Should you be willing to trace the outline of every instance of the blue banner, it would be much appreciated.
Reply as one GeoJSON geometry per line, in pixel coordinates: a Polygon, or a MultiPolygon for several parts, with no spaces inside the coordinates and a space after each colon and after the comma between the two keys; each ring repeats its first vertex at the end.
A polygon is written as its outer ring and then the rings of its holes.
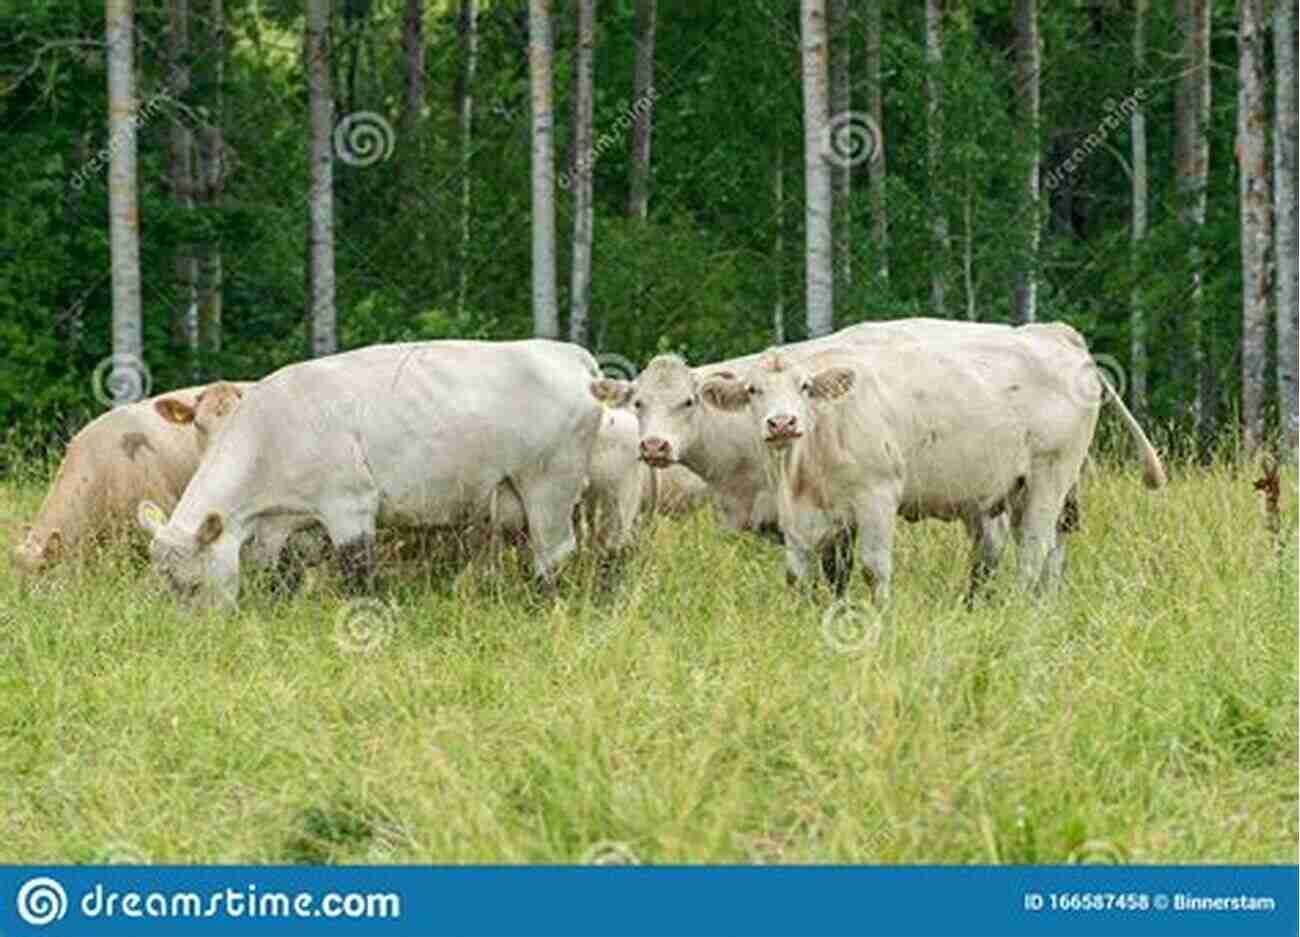
{"type": "Polygon", "coordinates": [[[133,934],[476,935],[905,935],[1283,935],[1294,937],[1300,929],[1296,903],[1300,882],[1295,866],[681,867],[624,865],[583,867],[0,866],[0,936],[133,934]]]}

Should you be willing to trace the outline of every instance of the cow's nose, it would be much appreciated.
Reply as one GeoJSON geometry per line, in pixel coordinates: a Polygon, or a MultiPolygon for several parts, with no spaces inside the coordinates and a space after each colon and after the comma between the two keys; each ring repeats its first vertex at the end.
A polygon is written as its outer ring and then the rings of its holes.
{"type": "Polygon", "coordinates": [[[651,461],[666,461],[671,459],[672,452],[670,444],[666,440],[656,437],[648,437],[641,440],[640,445],[641,458],[651,461]]]}
{"type": "Polygon", "coordinates": [[[766,425],[769,435],[776,436],[793,435],[797,430],[797,418],[793,415],[776,415],[767,417],[766,425]]]}

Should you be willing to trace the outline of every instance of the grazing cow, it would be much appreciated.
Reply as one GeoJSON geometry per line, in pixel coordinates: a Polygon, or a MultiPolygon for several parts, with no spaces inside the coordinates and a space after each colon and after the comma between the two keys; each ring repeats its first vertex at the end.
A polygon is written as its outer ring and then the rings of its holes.
{"type": "Polygon", "coordinates": [[[896,516],[975,520],[1008,509],[1020,548],[1020,580],[1025,588],[1053,584],[1061,570],[1048,560],[1057,545],[1057,528],[1091,442],[1103,395],[1118,406],[1145,462],[1145,483],[1154,488],[1164,484],[1163,466],[1151,445],[1109,384],[1100,378],[1080,336],[1067,326],[1055,324],[939,343],[901,342],[887,348],[846,345],[800,357],[777,351],[766,354],[739,378],[716,378],[701,388],[701,396],[720,410],[748,416],[752,434],[768,449],[780,523],[786,538],[787,573],[796,582],[807,575],[809,554],[845,531],[858,533],[857,558],[879,603],[887,602],[892,571],[892,542],[896,516]]]}
{"type": "Polygon", "coordinates": [[[278,556],[285,540],[298,529],[322,523],[350,579],[368,584],[373,574],[374,535],[378,525],[461,527],[517,510],[526,524],[537,576],[548,579],[575,548],[571,515],[582,491],[603,410],[587,389],[599,372],[591,355],[575,345],[534,340],[504,343],[451,341],[381,345],[287,366],[259,383],[226,422],[170,519],[152,504],[142,504],[139,520],[153,535],[153,562],[183,596],[204,593],[234,607],[238,600],[240,547],[254,537],[269,556],[278,556]]]}
{"type": "MultiPolygon", "coordinates": [[[[777,533],[777,515],[768,480],[768,459],[745,414],[720,410],[701,400],[700,387],[709,380],[732,378],[760,357],[756,354],[691,369],[677,356],[662,355],[652,360],[634,382],[604,379],[593,384],[593,393],[613,406],[630,406],[640,422],[640,454],[645,463],[660,469],[687,468],[708,485],[728,529],[777,533]]],[[[885,347],[908,341],[937,341],[953,335],[999,335],[1011,332],[1010,326],[919,318],[859,324],[824,338],[784,346],[787,353],[803,355],[842,343],[885,347]]],[[[989,570],[994,567],[1006,541],[1009,526],[1005,516],[971,518],[967,525],[974,544],[971,587],[972,595],[989,570]]],[[[846,543],[829,544],[821,559],[838,592],[845,587],[848,569],[842,561],[846,543]]]]}
{"type": "Polygon", "coordinates": [[[116,528],[130,528],[140,499],[151,499],[171,509],[175,506],[200,463],[202,438],[192,429],[161,418],[159,406],[166,400],[179,407],[196,408],[214,386],[238,389],[248,385],[221,384],[181,389],[162,396],[115,408],[94,419],[73,437],[39,513],[12,555],[16,567],[24,574],[45,571],[82,544],[116,528]]]}

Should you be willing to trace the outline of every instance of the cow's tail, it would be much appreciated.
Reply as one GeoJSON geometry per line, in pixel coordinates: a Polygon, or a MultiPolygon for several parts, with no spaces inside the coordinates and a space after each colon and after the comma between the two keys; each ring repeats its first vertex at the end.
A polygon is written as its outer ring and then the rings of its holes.
{"type": "Polygon", "coordinates": [[[1098,369],[1098,376],[1110,401],[1118,408],[1121,418],[1140,453],[1144,464],[1144,472],[1143,479],[1146,486],[1151,489],[1159,489],[1167,483],[1167,475],[1158,454],[1141,427],[1102,371],[1098,369]]]}

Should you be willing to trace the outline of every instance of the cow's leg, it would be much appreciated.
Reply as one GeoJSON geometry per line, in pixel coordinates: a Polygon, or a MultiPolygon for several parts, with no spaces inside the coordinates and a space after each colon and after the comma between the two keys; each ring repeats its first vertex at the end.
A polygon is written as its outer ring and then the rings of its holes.
{"type": "Polygon", "coordinates": [[[889,601],[892,576],[892,557],[894,530],[899,501],[889,493],[870,493],[858,498],[855,509],[858,532],[858,560],[872,592],[873,599],[878,606],[885,606],[889,601]]]}
{"type": "Polygon", "coordinates": [[[292,596],[300,587],[305,564],[296,551],[288,548],[289,539],[298,528],[284,519],[268,519],[259,524],[252,544],[251,559],[255,566],[272,572],[272,593],[277,599],[292,596]]]}
{"type": "Polygon", "coordinates": [[[1077,484],[1070,487],[1056,525],[1056,543],[1046,559],[1044,577],[1046,586],[1051,590],[1058,589],[1063,579],[1067,555],[1067,540],[1066,535],[1077,530],[1080,525],[1077,484]]]}
{"type": "Polygon", "coordinates": [[[328,534],[334,546],[345,585],[351,591],[369,591],[373,588],[375,573],[375,543],[378,497],[376,492],[372,497],[355,498],[333,507],[323,519],[328,534]]]}
{"type": "Polygon", "coordinates": [[[852,569],[853,541],[853,530],[846,528],[838,530],[822,547],[820,553],[821,567],[837,598],[841,598],[846,591],[852,569]]]}
{"type": "Polygon", "coordinates": [[[558,472],[553,475],[542,475],[515,481],[515,487],[519,491],[527,521],[530,546],[533,552],[535,574],[542,581],[551,581],[557,570],[576,550],[576,539],[573,526],[573,509],[581,495],[581,476],[568,472],[558,472]]]}
{"type": "Polygon", "coordinates": [[[811,552],[789,537],[785,537],[783,545],[786,564],[786,580],[788,586],[796,586],[808,583],[809,577],[811,552]]]}
{"type": "Polygon", "coordinates": [[[996,569],[1009,534],[1010,520],[1008,512],[1004,510],[995,516],[989,516],[976,507],[968,510],[963,517],[963,521],[972,540],[972,567],[966,602],[968,608],[973,607],[975,601],[986,582],[996,569]]]}
{"type": "Polygon", "coordinates": [[[1021,588],[1028,590],[1039,590],[1043,584],[1049,557],[1057,547],[1057,526],[1072,482],[1057,463],[1035,467],[1024,495],[1023,503],[1018,511],[1019,575],[1021,588]]]}

